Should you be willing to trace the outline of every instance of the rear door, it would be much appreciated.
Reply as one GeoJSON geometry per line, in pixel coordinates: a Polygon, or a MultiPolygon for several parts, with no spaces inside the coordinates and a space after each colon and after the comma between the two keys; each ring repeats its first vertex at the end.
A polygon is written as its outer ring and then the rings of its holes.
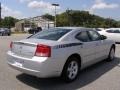
{"type": "Polygon", "coordinates": [[[108,30],[104,31],[107,32],[105,34],[108,38],[108,40],[115,40],[115,36],[117,35],[114,34],[114,30],[108,30]]]}
{"type": "Polygon", "coordinates": [[[107,36],[108,34],[108,39],[115,41],[115,42],[119,42],[120,44],[120,30],[112,30],[112,33],[111,33],[108,32],[107,36]]]}

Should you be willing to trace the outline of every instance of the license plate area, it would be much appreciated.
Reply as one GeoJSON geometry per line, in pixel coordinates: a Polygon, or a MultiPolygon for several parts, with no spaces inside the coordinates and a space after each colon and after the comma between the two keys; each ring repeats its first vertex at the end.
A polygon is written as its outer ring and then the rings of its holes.
{"type": "Polygon", "coordinates": [[[23,67],[24,61],[22,60],[14,60],[14,65],[19,67],[23,67]]]}
{"type": "Polygon", "coordinates": [[[15,62],[14,65],[19,67],[23,67],[23,64],[18,62],[15,62]]]}

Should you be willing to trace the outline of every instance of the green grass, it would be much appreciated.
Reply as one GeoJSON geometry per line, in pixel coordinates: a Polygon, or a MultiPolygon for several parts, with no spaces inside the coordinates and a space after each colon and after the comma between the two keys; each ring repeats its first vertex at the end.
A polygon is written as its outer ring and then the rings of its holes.
{"type": "Polygon", "coordinates": [[[26,32],[12,32],[12,34],[29,34],[26,32]]]}

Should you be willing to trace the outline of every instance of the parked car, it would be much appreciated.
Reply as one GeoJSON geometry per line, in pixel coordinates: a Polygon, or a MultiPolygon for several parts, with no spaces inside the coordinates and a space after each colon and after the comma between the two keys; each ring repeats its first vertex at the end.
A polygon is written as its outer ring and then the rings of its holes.
{"type": "Polygon", "coordinates": [[[28,30],[29,34],[34,34],[40,32],[38,31],[42,31],[42,28],[40,27],[36,27],[38,28],[32,28],[28,30]]]}
{"type": "Polygon", "coordinates": [[[18,41],[15,41],[11,42],[10,47],[10,52],[9,50],[7,54],[8,56],[8,65],[9,65],[13,68],[27,74],[42,78],[51,77],[56,77],[61,76],[65,81],[70,82],[76,79],[78,75],[79,71],[91,65],[103,60],[107,59],[107,61],[111,61],[114,59],[115,49],[115,45],[114,41],[108,40],[106,40],[106,37],[102,35],[101,35],[96,31],[92,29],[75,27],[58,27],[60,28],[55,28],[51,30],[44,30],[26,39],[18,41]]]}
{"type": "Polygon", "coordinates": [[[105,31],[103,28],[96,28],[93,30],[95,30],[101,34],[102,35],[104,35],[105,31]]]}
{"type": "Polygon", "coordinates": [[[11,34],[11,30],[7,28],[0,28],[0,36],[8,35],[9,37],[11,34]]]}
{"type": "Polygon", "coordinates": [[[104,31],[105,32],[101,34],[107,36],[109,40],[112,40],[116,42],[116,43],[120,43],[120,29],[107,29],[104,31]]]}

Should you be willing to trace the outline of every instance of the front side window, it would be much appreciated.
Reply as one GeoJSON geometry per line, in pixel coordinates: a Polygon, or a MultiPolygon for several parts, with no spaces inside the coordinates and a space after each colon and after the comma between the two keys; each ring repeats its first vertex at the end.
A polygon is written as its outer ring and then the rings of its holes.
{"type": "Polygon", "coordinates": [[[120,31],[118,30],[114,30],[114,33],[120,33],[120,31]]]}
{"type": "Polygon", "coordinates": [[[89,42],[90,40],[87,32],[85,31],[81,31],[83,32],[78,33],[76,36],[77,39],[83,42],[89,42]]]}
{"type": "Polygon", "coordinates": [[[92,41],[96,41],[100,40],[100,35],[95,31],[88,31],[89,33],[90,38],[92,41]]]}
{"type": "Polygon", "coordinates": [[[28,38],[32,38],[41,39],[52,40],[56,41],[60,39],[60,38],[72,30],[70,29],[53,29],[49,30],[44,30],[28,38]]]}

